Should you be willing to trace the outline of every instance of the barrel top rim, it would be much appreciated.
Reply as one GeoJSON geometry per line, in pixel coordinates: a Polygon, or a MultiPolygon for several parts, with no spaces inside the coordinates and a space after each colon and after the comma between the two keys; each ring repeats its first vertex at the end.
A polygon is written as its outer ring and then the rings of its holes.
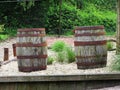
{"type": "Polygon", "coordinates": [[[102,25],[98,25],[100,26],[77,26],[76,25],[75,30],[95,30],[100,29],[104,29],[104,26],[102,25]]]}
{"type": "Polygon", "coordinates": [[[19,27],[18,32],[27,31],[44,31],[46,29],[44,28],[20,28],[19,27]]]}

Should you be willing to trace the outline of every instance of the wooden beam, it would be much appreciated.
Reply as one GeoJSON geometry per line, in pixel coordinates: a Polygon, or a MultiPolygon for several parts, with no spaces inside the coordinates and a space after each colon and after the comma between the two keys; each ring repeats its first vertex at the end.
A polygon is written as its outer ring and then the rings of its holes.
{"type": "Polygon", "coordinates": [[[22,75],[14,75],[8,76],[7,74],[3,76],[0,76],[0,82],[10,82],[8,83],[13,82],[47,82],[45,81],[49,82],[51,81],[53,82],[68,81],[77,81],[75,82],[82,81],[88,81],[99,80],[97,81],[102,80],[107,80],[105,81],[110,80],[120,80],[120,73],[102,73],[100,74],[85,74],[71,75],[28,75],[30,74],[22,75]]]}
{"type": "Polygon", "coordinates": [[[117,46],[116,53],[119,54],[120,52],[120,0],[117,0],[117,36],[116,34],[117,38],[116,41],[117,39],[117,45],[116,48],[117,46]]]}

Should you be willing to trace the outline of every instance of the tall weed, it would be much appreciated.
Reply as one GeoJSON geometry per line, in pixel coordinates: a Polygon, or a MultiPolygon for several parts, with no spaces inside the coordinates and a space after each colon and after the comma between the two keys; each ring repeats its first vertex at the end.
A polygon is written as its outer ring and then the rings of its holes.
{"type": "Polygon", "coordinates": [[[51,46],[53,47],[51,47],[54,52],[55,50],[55,52],[57,56],[57,61],[60,62],[66,62],[70,63],[75,61],[75,54],[71,46],[67,45],[64,41],[57,41],[51,46]]]}

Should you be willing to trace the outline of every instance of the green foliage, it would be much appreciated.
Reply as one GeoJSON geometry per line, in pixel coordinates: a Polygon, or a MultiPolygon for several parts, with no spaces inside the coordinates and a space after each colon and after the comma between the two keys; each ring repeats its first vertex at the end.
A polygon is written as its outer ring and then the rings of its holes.
{"type": "Polygon", "coordinates": [[[16,28],[5,28],[4,32],[11,37],[12,37],[16,36],[17,30],[16,28]]]}
{"type": "Polygon", "coordinates": [[[4,25],[0,25],[0,32],[4,32],[4,25]]]}
{"type": "Polygon", "coordinates": [[[51,46],[53,47],[51,47],[53,51],[58,52],[62,52],[63,51],[65,46],[66,46],[65,42],[61,41],[57,41],[51,46]]]}
{"type": "Polygon", "coordinates": [[[107,42],[107,49],[108,51],[113,49],[113,43],[111,42],[107,42]]]}
{"type": "Polygon", "coordinates": [[[4,40],[8,39],[9,36],[7,35],[0,35],[0,41],[4,41],[4,40]]]}
{"type": "Polygon", "coordinates": [[[110,32],[106,32],[106,35],[109,36],[115,36],[116,34],[116,32],[112,31],[110,32]]]}
{"type": "Polygon", "coordinates": [[[53,63],[55,61],[53,57],[49,56],[48,57],[47,64],[49,65],[53,63]]]}
{"type": "MultiPolygon", "coordinates": [[[[60,22],[61,26],[62,30],[61,28],[60,34],[63,34],[67,32],[72,30],[74,26],[78,25],[77,24],[77,17],[76,19],[77,15],[77,12],[75,7],[73,6],[69,6],[68,4],[64,3],[62,5],[61,14],[61,18],[60,22]]],[[[47,26],[48,24],[47,28],[48,26],[48,32],[52,34],[57,34],[58,31],[60,27],[59,24],[59,16],[60,18],[59,13],[60,12],[58,7],[57,7],[55,8],[54,8],[49,11],[48,12],[48,21],[47,26]]]]}
{"type": "Polygon", "coordinates": [[[66,62],[70,63],[75,61],[75,54],[73,50],[71,49],[73,48],[68,45],[64,43],[66,42],[61,41],[57,41],[52,45],[51,49],[52,47],[52,50],[56,52],[57,56],[57,58],[56,58],[58,62],[66,62]]]}
{"type": "Polygon", "coordinates": [[[116,55],[114,60],[111,65],[111,69],[116,71],[120,71],[120,55],[116,55]]]}
{"type": "Polygon", "coordinates": [[[66,47],[65,48],[66,52],[68,61],[70,63],[75,61],[75,53],[72,48],[73,47],[68,46],[66,47]]]}
{"type": "Polygon", "coordinates": [[[80,17],[79,19],[78,17],[79,23],[80,21],[79,26],[83,26],[98,25],[104,25],[105,26],[105,30],[108,32],[112,31],[113,32],[117,31],[116,30],[116,16],[117,18],[116,13],[109,11],[101,11],[94,6],[93,4],[89,4],[84,10],[78,11],[78,16],[80,17]]]}
{"type": "Polygon", "coordinates": [[[66,55],[65,51],[61,51],[63,52],[58,52],[57,55],[57,61],[62,63],[65,62],[66,62],[66,55]]]}
{"type": "Polygon", "coordinates": [[[30,2],[26,1],[25,2],[13,3],[0,3],[0,8],[1,8],[0,12],[0,16],[1,20],[0,21],[0,25],[2,25],[3,24],[5,29],[12,28],[23,28],[40,27],[44,27],[46,28],[46,32],[50,34],[58,34],[59,27],[61,29],[60,32],[60,34],[74,34],[70,32],[72,31],[74,26],[81,26],[100,25],[104,25],[107,32],[111,32],[109,31],[115,32],[116,30],[116,16],[117,16],[115,12],[116,4],[116,0],[74,0],[62,0],[62,4],[60,4],[60,1],[61,0],[41,0],[37,1],[31,0],[30,2]],[[60,10],[60,5],[61,5],[62,8],[60,10]]]}
{"type": "Polygon", "coordinates": [[[25,10],[32,8],[30,7],[34,6],[34,0],[30,0],[28,1],[24,1],[20,2],[20,5],[23,6],[24,10],[27,11],[25,10]]]}
{"type": "MultiPolygon", "coordinates": [[[[61,14],[61,23],[60,21],[62,29],[61,30],[61,34],[65,34],[69,32],[71,32],[71,30],[72,30],[74,26],[84,26],[99,25],[103,25],[105,26],[105,30],[108,32],[115,32],[116,30],[116,18],[117,16],[115,12],[107,10],[108,9],[101,10],[97,8],[95,4],[88,1],[89,2],[84,2],[86,6],[84,8],[80,9],[79,8],[77,9],[74,5],[73,3],[73,5],[69,3],[64,2],[62,5],[61,14]]],[[[57,8],[53,8],[55,9],[51,9],[50,13],[48,13],[48,22],[47,26],[48,28],[48,32],[53,34],[57,34],[59,27],[59,9],[57,8]]]]}

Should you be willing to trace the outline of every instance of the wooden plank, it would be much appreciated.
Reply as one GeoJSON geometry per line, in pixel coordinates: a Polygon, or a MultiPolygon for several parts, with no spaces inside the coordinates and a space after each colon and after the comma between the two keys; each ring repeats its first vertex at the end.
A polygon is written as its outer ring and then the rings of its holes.
{"type": "Polygon", "coordinates": [[[105,73],[103,74],[88,74],[74,75],[51,75],[47,76],[47,75],[42,76],[38,75],[28,76],[30,75],[26,76],[28,75],[24,76],[0,76],[0,82],[41,82],[39,81],[43,82],[50,81],[56,82],[54,81],[84,81],[88,80],[86,81],[91,80],[120,80],[120,73],[105,73]]]}
{"type": "Polygon", "coordinates": [[[76,82],[74,81],[72,82],[58,82],[50,83],[49,88],[49,90],[86,90],[84,89],[85,87],[85,83],[81,82],[83,83],[79,82],[76,82]]]}
{"type": "Polygon", "coordinates": [[[17,84],[16,83],[12,83],[6,82],[8,83],[0,83],[0,90],[17,90],[17,84]]]}
{"type": "MultiPolygon", "coordinates": [[[[17,83],[16,87],[17,85],[17,89],[16,90],[29,90],[28,87],[27,83],[17,83]]],[[[16,89],[12,89],[14,90],[16,89]]]]}

